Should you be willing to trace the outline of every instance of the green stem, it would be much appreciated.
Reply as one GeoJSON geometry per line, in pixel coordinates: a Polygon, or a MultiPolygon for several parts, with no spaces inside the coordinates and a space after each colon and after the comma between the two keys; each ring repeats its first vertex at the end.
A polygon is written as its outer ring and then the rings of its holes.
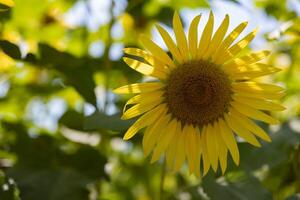
{"type": "Polygon", "coordinates": [[[295,149],[293,153],[293,160],[292,165],[295,176],[296,184],[296,191],[297,193],[300,192],[300,174],[299,170],[300,166],[300,145],[298,145],[295,149]]]}
{"type": "Polygon", "coordinates": [[[164,159],[162,166],[162,170],[160,180],[159,195],[159,200],[163,200],[164,198],[164,184],[166,172],[166,160],[164,159]]]}
{"type": "Polygon", "coordinates": [[[104,85],[105,87],[104,106],[103,110],[104,110],[105,113],[107,110],[108,100],[109,88],[110,78],[111,62],[109,58],[109,53],[111,46],[112,42],[111,31],[115,20],[114,19],[113,12],[114,2],[113,0],[110,9],[111,20],[110,21],[108,24],[108,34],[107,38],[106,45],[104,52],[103,59],[104,57],[105,76],[105,81],[104,85]]]}

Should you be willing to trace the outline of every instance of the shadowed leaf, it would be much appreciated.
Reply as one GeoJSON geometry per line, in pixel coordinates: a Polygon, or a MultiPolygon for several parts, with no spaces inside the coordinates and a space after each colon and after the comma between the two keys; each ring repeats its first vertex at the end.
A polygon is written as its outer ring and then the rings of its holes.
{"type": "Polygon", "coordinates": [[[0,48],[9,56],[15,59],[21,59],[21,54],[20,50],[18,46],[6,40],[0,40],[0,48]]]}
{"type": "Polygon", "coordinates": [[[84,124],[84,128],[87,130],[107,129],[109,130],[118,131],[123,131],[127,129],[133,124],[134,120],[120,120],[121,116],[119,113],[111,116],[109,116],[103,113],[99,112],[95,112],[95,113],[91,115],[86,117],[84,124]]]}

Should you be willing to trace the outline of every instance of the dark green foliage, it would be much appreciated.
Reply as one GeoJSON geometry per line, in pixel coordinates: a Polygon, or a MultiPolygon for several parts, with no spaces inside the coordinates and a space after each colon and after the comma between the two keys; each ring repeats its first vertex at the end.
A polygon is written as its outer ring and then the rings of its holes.
{"type": "Polygon", "coordinates": [[[38,136],[33,138],[29,137],[24,126],[20,124],[5,123],[7,124],[4,124],[8,131],[14,131],[10,133],[15,135],[16,139],[15,143],[11,148],[11,152],[19,156],[15,165],[10,169],[6,173],[16,181],[21,192],[20,197],[25,200],[55,199],[60,200],[67,199],[84,200],[88,198],[89,193],[88,188],[88,184],[92,184],[99,179],[105,179],[104,166],[107,161],[105,157],[92,147],[82,145],[77,147],[70,152],[63,151],[60,142],[52,137],[45,135],[38,136]]]}
{"type": "Polygon", "coordinates": [[[222,184],[217,182],[211,177],[205,177],[202,184],[204,190],[211,199],[214,200],[222,199],[227,200],[236,200],[251,199],[272,200],[272,196],[270,192],[263,188],[260,182],[256,178],[249,175],[242,175],[244,176],[238,178],[240,179],[235,182],[227,182],[222,184]]]}
{"type": "Polygon", "coordinates": [[[68,110],[68,111],[64,113],[64,115],[60,118],[59,122],[64,125],[72,129],[79,130],[83,130],[84,116],[82,113],[79,113],[73,110],[68,110]]]}
{"type": "Polygon", "coordinates": [[[21,54],[20,50],[18,46],[6,40],[0,40],[0,47],[6,54],[15,59],[21,59],[21,54]]]}
{"type": "Polygon", "coordinates": [[[120,119],[121,115],[119,113],[111,116],[109,116],[103,113],[99,112],[96,112],[91,115],[86,117],[84,124],[85,129],[88,130],[106,129],[116,131],[123,131],[127,129],[133,124],[133,120],[127,120],[125,121],[120,119]]]}
{"type": "Polygon", "coordinates": [[[6,176],[3,172],[4,171],[0,171],[0,186],[1,184],[0,193],[0,199],[7,200],[20,200],[19,193],[19,191],[14,180],[6,176]]]}

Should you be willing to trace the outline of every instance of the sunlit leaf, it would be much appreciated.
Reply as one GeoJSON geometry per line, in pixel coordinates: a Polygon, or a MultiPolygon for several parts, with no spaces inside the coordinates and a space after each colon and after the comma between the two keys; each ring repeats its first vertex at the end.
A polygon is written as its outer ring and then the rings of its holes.
{"type": "Polygon", "coordinates": [[[10,8],[15,6],[15,4],[13,0],[0,0],[0,12],[3,11],[4,11],[10,8]]]}
{"type": "Polygon", "coordinates": [[[202,7],[207,7],[209,6],[209,2],[206,0],[171,0],[171,6],[172,6],[176,9],[185,8],[183,7],[196,8],[200,7],[204,8],[202,7]]]}

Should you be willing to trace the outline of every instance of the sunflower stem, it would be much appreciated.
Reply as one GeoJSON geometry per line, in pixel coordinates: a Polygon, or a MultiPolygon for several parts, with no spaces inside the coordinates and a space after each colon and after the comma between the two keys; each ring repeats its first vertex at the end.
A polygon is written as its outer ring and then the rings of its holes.
{"type": "Polygon", "coordinates": [[[166,160],[164,159],[162,164],[162,168],[160,180],[159,193],[159,200],[163,200],[164,198],[164,184],[166,172],[166,160]]]}
{"type": "Polygon", "coordinates": [[[109,57],[109,53],[111,46],[113,42],[111,34],[112,27],[115,21],[113,14],[113,8],[115,4],[115,2],[113,1],[111,1],[110,13],[111,19],[108,24],[108,34],[107,38],[106,45],[104,52],[103,59],[104,57],[105,76],[105,81],[104,85],[105,89],[104,102],[104,109],[103,107],[104,112],[106,112],[109,101],[108,97],[109,93],[110,73],[112,65],[112,64],[109,57]]]}

